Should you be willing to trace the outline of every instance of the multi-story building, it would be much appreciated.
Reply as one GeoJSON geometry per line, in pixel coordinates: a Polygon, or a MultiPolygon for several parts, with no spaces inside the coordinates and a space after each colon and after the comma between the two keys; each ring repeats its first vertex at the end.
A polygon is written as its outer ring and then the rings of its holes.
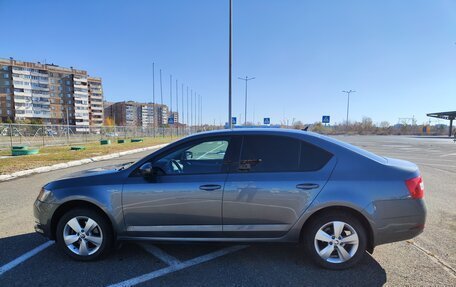
{"type": "Polygon", "coordinates": [[[113,103],[109,105],[105,105],[105,117],[110,117],[114,121],[115,125],[120,126],[138,126],[140,122],[141,106],[137,103],[133,101],[125,101],[123,102],[119,102],[113,103]]]}
{"type": "Polygon", "coordinates": [[[103,105],[103,95],[101,78],[93,77],[88,77],[89,97],[89,117],[90,125],[95,126],[99,126],[103,125],[104,118],[103,115],[104,108],[103,105]]]}
{"type": "MultiPolygon", "coordinates": [[[[125,101],[123,102],[118,102],[114,103],[108,102],[103,102],[105,119],[110,118],[114,121],[115,125],[122,126],[136,126],[149,127],[165,125],[168,123],[169,112],[168,111],[168,107],[164,105],[149,103],[140,103],[132,101],[125,101]]],[[[177,124],[178,117],[177,112],[175,115],[175,121],[177,124]]]]}
{"type": "Polygon", "coordinates": [[[160,125],[166,125],[168,122],[168,117],[169,111],[167,106],[165,105],[161,106],[158,106],[157,109],[157,123],[160,125]]]}
{"type": "Polygon", "coordinates": [[[154,110],[154,105],[152,104],[142,104],[141,107],[141,121],[142,127],[149,127],[154,126],[155,122],[156,122],[155,119],[156,112],[154,110]]]}
{"type": "MultiPolygon", "coordinates": [[[[101,79],[88,76],[87,71],[61,67],[53,64],[44,64],[18,61],[11,58],[9,60],[0,58],[0,117],[3,121],[8,120],[19,122],[27,120],[32,121],[40,121],[44,123],[65,124],[84,126],[90,125],[99,126],[103,125],[103,96],[101,79]]],[[[81,128],[76,130],[86,130],[81,128]]]]}

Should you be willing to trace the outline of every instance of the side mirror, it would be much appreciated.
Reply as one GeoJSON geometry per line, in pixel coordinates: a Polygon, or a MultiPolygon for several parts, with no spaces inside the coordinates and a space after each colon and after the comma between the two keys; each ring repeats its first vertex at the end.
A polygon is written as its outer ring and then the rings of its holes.
{"type": "Polygon", "coordinates": [[[140,174],[144,177],[151,177],[153,173],[153,167],[151,163],[150,162],[146,162],[139,168],[140,174]]]}

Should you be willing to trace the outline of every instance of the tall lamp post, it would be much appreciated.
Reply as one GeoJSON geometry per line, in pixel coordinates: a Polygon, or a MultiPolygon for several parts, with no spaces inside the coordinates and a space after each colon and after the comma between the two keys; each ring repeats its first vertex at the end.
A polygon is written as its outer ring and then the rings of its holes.
{"type": "Polygon", "coordinates": [[[229,93],[228,106],[229,104],[228,111],[228,126],[231,130],[232,128],[232,0],[229,0],[229,93]]]}
{"type": "Polygon", "coordinates": [[[238,77],[238,79],[246,81],[245,82],[245,113],[244,124],[246,127],[247,123],[247,96],[248,94],[247,89],[248,85],[248,81],[255,79],[255,77],[248,78],[250,77],[246,76],[245,78],[238,77]]]}
{"type": "Polygon", "coordinates": [[[155,139],[156,133],[156,126],[158,118],[156,114],[155,101],[155,67],[153,62],[152,64],[152,86],[153,90],[152,91],[152,98],[153,96],[152,103],[152,112],[153,130],[153,136],[155,139]]]}
{"type": "Polygon", "coordinates": [[[347,94],[347,105],[346,122],[346,127],[348,132],[349,118],[349,110],[350,98],[350,94],[355,92],[357,91],[351,90],[347,91],[343,90],[342,92],[347,94]]]}

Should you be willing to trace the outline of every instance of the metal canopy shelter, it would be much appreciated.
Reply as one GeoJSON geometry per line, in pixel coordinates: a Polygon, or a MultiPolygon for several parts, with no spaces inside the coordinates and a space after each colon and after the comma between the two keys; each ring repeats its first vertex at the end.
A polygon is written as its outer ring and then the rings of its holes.
{"type": "Polygon", "coordinates": [[[452,135],[452,132],[453,120],[456,119],[456,111],[449,111],[451,112],[446,112],[428,113],[427,116],[430,117],[431,117],[443,119],[450,120],[449,131],[449,137],[453,136],[452,135]]]}

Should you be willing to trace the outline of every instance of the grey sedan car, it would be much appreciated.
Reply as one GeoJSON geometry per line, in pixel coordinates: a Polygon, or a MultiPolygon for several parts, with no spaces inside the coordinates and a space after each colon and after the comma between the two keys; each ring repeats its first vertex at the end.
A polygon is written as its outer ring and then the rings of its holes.
{"type": "Polygon", "coordinates": [[[421,175],[416,165],[406,161],[382,157],[337,140],[310,132],[280,129],[235,129],[196,134],[173,143],[134,163],[115,169],[89,171],[45,184],[33,206],[36,219],[36,231],[57,242],[58,246],[71,257],[78,260],[94,260],[106,254],[117,240],[144,240],[162,242],[255,242],[300,243],[306,246],[306,255],[322,267],[333,269],[345,269],[360,261],[367,251],[372,253],[376,245],[413,238],[423,231],[426,213],[423,197],[424,190],[421,175]]]}

